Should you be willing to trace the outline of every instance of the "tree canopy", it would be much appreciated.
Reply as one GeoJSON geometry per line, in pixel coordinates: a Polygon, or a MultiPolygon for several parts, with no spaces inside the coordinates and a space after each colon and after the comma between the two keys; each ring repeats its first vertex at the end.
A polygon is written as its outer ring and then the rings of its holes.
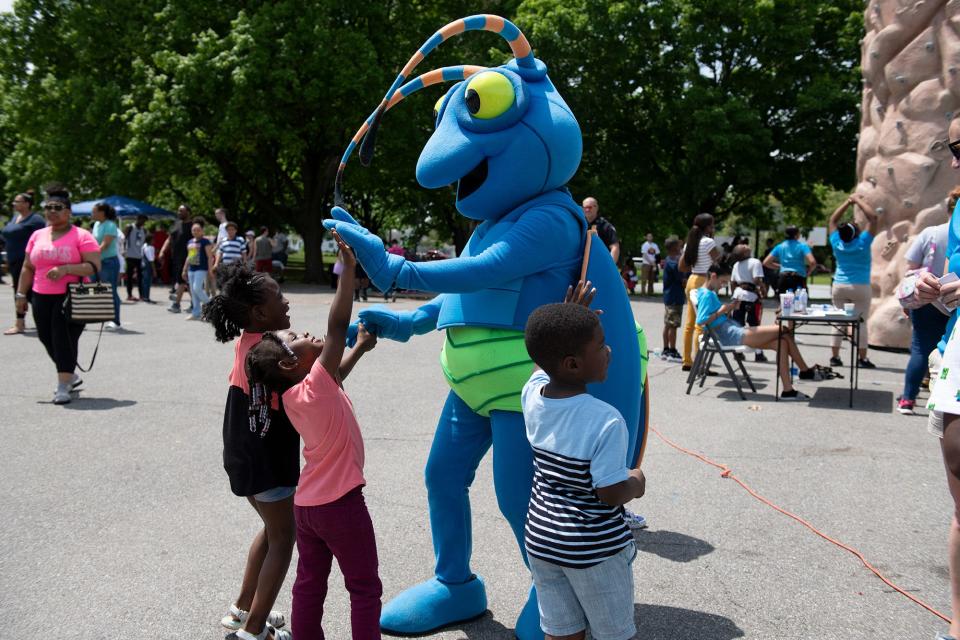
{"type": "MultiPolygon", "coordinates": [[[[307,241],[307,278],[320,278],[320,222],[331,204],[333,180],[341,153],[363,119],[372,111],[404,62],[435,29],[458,17],[487,11],[511,17],[522,28],[580,122],[584,135],[584,162],[570,186],[576,197],[595,195],[630,247],[646,232],[679,232],[700,210],[764,224],[773,198],[802,222],[820,214],[826,188],[847,188],[853,183],[859,96],[858,41],[862,32],[862,3],[852,0],[666,0],[606,2],[583,0],[353,2],[345,0],[139,0],[17,0],[11,14],[0,14],[0,178],[10,192],[56,180],[70,186],[79,197],[120,193],[174,208],[181,200],[204,212],[224,204],[244,224],[293,226],[307,241]]],[[[374,231],[396,227],[433,230],[463,245],[469,226],[454,210],[452,191],[424,191],[414,180],[415,161],[432,128],[432,107],[443,87],[410,98],[385,118],[372,167],[348,166],[345,191],[351,210],[374,231]]],[[[491,65],[505,62],[508,52],[494,34],[467,34],[442,45],[421,70],[462,63],[491,65]]]]}

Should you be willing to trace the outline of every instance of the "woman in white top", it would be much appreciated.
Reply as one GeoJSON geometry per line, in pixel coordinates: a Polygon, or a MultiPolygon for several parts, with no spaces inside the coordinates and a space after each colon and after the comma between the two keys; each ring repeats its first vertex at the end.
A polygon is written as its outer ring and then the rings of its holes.
{"type": "Polygon", "coordinates": [[[706,213],[697,215],[689,232],[679,263],[679,271],[690,274],[685,289],[687,308],[683,331],[683,371],[690,371],[693,361],[694,333],[699,344],[701,329],[696,323],[696,310],[690,300],[690,292],[703,286],[708,278],[708,269],[722,255],[713,238],[715,227],[713,215],[706,213]]]}

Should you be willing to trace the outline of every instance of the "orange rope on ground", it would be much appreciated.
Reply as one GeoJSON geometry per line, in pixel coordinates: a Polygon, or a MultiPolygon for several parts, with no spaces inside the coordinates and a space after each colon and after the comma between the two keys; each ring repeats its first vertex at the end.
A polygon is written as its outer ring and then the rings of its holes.
{"type": "Polygon", "coordinates": [[[882,574],[857,550],[829,536],[816,528],[809,522],[775,504],[759,494],[736,476],[728,466],[715,462],[703,455],[684,448],[668,439],[657,430],[651,426],[650,430],[668,445],[673,448],[720,470],[722,478],[728,478],[733,480],[756,499],[777,511],[795,520],[820,537],[850,553],[859,559],[863,565],[888,586],[915,603],[950,624],[950,618],[923,601],[906,591],[892,582],[882,574]]]}

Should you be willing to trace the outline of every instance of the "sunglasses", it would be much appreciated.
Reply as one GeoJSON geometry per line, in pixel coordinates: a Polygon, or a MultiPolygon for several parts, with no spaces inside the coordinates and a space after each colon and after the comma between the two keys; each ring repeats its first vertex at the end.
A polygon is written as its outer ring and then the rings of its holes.
{"type": "Polygon", "coordinates": [[[960,161],[960,140],[956,140],[948,143],[948,147],[956,160],[960,161]]]}
{"type": "Polygon", "coordinates": [[[49,212],[61,212],[67,208],[64,204],[44,204],[44,211],[49,212]]]}

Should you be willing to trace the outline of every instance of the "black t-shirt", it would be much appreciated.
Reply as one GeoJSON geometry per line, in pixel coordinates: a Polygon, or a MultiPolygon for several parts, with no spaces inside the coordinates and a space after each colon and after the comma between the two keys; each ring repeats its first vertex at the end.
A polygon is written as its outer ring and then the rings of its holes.
{"type": "Polygon", "coordinates": [[[232,492],[238,496],[248,496],[278,487],[289,487],[298,485],[300,457],[300,438],[280,405],[279,410],[270,409],[271,423],[266,436],[261,437],[260,432],[251,432],[249,417],[249,398],[240,387],[230,385],[224,414],[223,433],[223,464],[229,478],[232,492]]]}
{"type": "Polygon", "coordinates": [[[619,243],[619,240],[614,226],[609,221],[602,217],[598,216],[593,223],[592,227],[596,229],[598,235],[608,249],[613,245],[619,243]]]}
{"type": "Polygon", "coordinates": [[[190,229],[184,221],[179,220],[175,222],[170,231],[171,251],[174,260],[182,262],[186,259],[187,253],[187,245],[192,237],[190,229]]]}

